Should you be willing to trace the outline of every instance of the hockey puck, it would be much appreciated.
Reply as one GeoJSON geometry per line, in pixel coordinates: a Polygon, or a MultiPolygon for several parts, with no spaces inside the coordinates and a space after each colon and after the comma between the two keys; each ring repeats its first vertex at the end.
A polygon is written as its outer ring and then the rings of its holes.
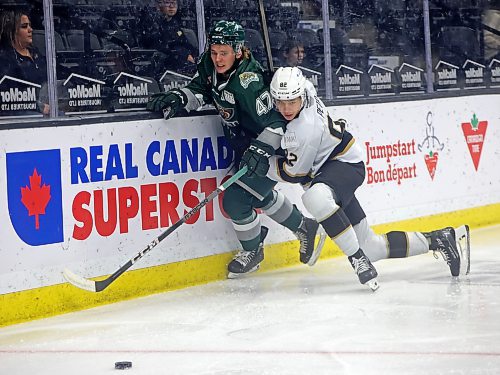
{"type": "Polygon", "coordinates": [[[128,361],[121,361],[119,362],[115,362],[115,369],[123,370],[124,369],[128,369],[132,367],[132,362],[128,361]]]}

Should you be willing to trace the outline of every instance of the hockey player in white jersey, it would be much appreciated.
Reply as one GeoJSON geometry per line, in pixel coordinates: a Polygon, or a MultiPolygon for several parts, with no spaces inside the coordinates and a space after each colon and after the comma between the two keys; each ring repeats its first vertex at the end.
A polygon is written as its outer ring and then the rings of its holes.
{"type": "Polygon", "coordinates": [[[361,283],[366,284],[373,290],[378,289],[377,272],[372,263],[385,258],[399,258],[424,254],[430,250],[440,252],[447,263],[453,276],[469,272],[470,265],[469,230],[467,225],[455,229],[450,227],[426,233],[393,231],[382,235],[375,234],[369,226],[364,212],[355,195],[356,189],[363,183],[365,176],[365,169],[362,152],[354,137],[346,129],[346,120],[332,120],[322,101],[318,97],[314,87],[302,74],[299,68],[278,68],[271,82],[270,89],[276,108],[288,122],[281,146],[285,152],[284,156],[272,156],[268,175],[272,180],[302,184],[306,190],[302,197],[304,206],[324,228],[326,232],[347,256],[361,283]]]}

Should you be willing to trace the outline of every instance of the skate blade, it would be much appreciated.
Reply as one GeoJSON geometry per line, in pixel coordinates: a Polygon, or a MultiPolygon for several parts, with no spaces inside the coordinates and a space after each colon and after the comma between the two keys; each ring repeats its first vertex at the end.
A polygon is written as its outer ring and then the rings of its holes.
{"type": "Polygon", "coordinates": [[[227,278],[230,279],[235,279],[242,278],[251,273],[255,272],[260,268],[260,264],[257,265],[248,271],[244,273],[238,273],[228,272],[227,278]]]}
{"type": "Polygon", "coordinates": [[[456,245],[460,252],[460,275],[468,275],[470,272],[470,233],[468,225],[464,225],[454,229],[455,233],[456,245]]]}
{"type": "Polygon", "coordinates": [[[374,292],[379,289],[379,285],[377,279],[374,279],[376,278],[370,280],[364,285],[366,285],[374,292]]]}
{"type": "Polygon", "coordinates": [[[307,265],[312,266],[314,266],[321,254],[323,246],[324,246],[326,239],[327,235],[322,228],[319,234],[319,240],[313,253],[311,257],[307,263],[307,265]]]}

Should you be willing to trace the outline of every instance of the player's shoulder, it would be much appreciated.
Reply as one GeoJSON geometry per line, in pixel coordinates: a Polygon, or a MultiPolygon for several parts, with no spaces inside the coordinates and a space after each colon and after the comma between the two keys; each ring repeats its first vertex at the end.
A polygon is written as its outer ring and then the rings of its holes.
{"type": "Polygon", "coordinates": [[[314,98],[309,98],[309,103],[303,108],[298,117],[293,120],[288,124],[288,128],[292,129],[302,136],[306,143],[310,141],[316,137],[323,131],[323,116],[319,116],[317,104],[314,100],[314,98]]]}
{"type": "Polygon", "coordinates": [[[259,73],[250,71],[242,71],[244,72],[237,73],[237,86],[243,90],[247,90],[250,87],[262,86],[263,82],[262,76],[259,73]]]}
{"type": "Polygon", "coordinates": [[[210,87],[212,84],[212,77],[214,73],[214,66],[209,54],[210,53],[204,52],[200,57],[198,62],[196,71],[191,80],[191,82],[195,81],[195,84],[209,85],[210,87]]]}
{"type": "Polygon", "coordinates": [[[252,59],[248,60],[244,60],[238,67],[235,73],[235,77],[233,80],[233,82],[235,89],[242,92],[248,90],[256,89],[260,89],[264,86],[264,82],[263,73],[262,69],[258,63],[252,59]]]}
{"type": "Polygon", "coordinates": [[[245,95],[249,92],[261,91],[265,87],[264,82],[261,74],[257,72],[251,71],[237,71],[234,78],[232,79],[231,86],[234,91],[239,94],[245,95]]]}
{"type": "Polygon", "coordinates": [[[202,67],[206,70],[209,71],[213,71],[214,69],[213,61],[211,59],[209,51],[206,51],[202,53],[197,64],[199,68],[202,67]]]}
{"type": "Polygon", "coordinates": [[[317,96],[313,96],[309,95],[307,99],[304,107],[301,112],[301,116],[298,118],[302,117],[303,121],[312,122],[318,117],[318,105],[320,105],[321,104],[317,102],[319,98],[317,96]]]}
{"type": "Polygon", "coordinates": [[[311,95],[313,95],[317,96],[317,91],[315,87],[311,81],[310,80],[306,80],[305,84],[305,88],[307,92],[311,95]]]}

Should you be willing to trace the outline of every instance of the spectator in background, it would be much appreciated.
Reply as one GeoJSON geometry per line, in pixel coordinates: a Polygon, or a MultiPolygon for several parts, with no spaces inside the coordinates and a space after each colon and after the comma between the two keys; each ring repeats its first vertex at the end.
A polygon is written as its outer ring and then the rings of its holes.
{"type": "Polygon", "coordinates": [[[311,65],[307,63],[305,59],[306,55],[304,43],[299,40],[295,38],[288,39],[283,48],[282,57],[280,64],[281,67],[296,67],[300,68],[304,76],[313,83],[314,87],[318,90],[322,90],[324,85],[320,84],[322,82],[321,78],[322,72],[318,71],[318,68],[311,69],[311,65]]]}
{"type": "MultiPolygon", "coordinates": [[[[29,17],[27,13],[19,10],[6,10],[1,13],[0,18],[0,77],[7,75],[25,81],[42,85],[46,84],[47,78],[47,70],[45,58],[40,53],[33,45],[33,31],[29,17]]],[[[45,100],[39,100],[38,108],[46,116],[49,112],[49,107],[45,100]]]]}
{"type": "Polygon", "coordinates": [[[321,11],[321,1],[315,0],[302,0],[301,3],[301,17],[305,19],[321,19],[322,16],[321,11]]]}
{"type": "Polygon", "coordinates": [[[196,61],[197,51],[196,47],[191,45],[182,30],[182,22],[178,12],[178,4],[177,0],[156,0],[157,7],[159,14],[150,14],[149,9],[145,9],[142,14],[139,26],[141,33],[138,38],[139,43],[142,47],[150,49],[156,49],[165,55],[158,62],[160,70],[171,69],[176,71],[193,72],[196,70],[196,61]]]}
{"type": "Polygon", "coordinates": [[[305,50],[304,45],[301,41],[294,39],[288,39],[283,49],[282,56],[281,66],[287,67],[292,67],[301,66],[304,62],[305,54],[305,50]]]}
{"type": "MultiPolygon", "coordinates": [[[[488,61],[493,58],[500,58],[500,35],[496,34],[485,29],[484,32],[484,38],[485,60],[488,61]]],[[[485,11],[482,17],[482,21],[484,25],[490,28],[494,29],[498,32],[500,32],[500,6],[492,6],[485,11]]]]}

